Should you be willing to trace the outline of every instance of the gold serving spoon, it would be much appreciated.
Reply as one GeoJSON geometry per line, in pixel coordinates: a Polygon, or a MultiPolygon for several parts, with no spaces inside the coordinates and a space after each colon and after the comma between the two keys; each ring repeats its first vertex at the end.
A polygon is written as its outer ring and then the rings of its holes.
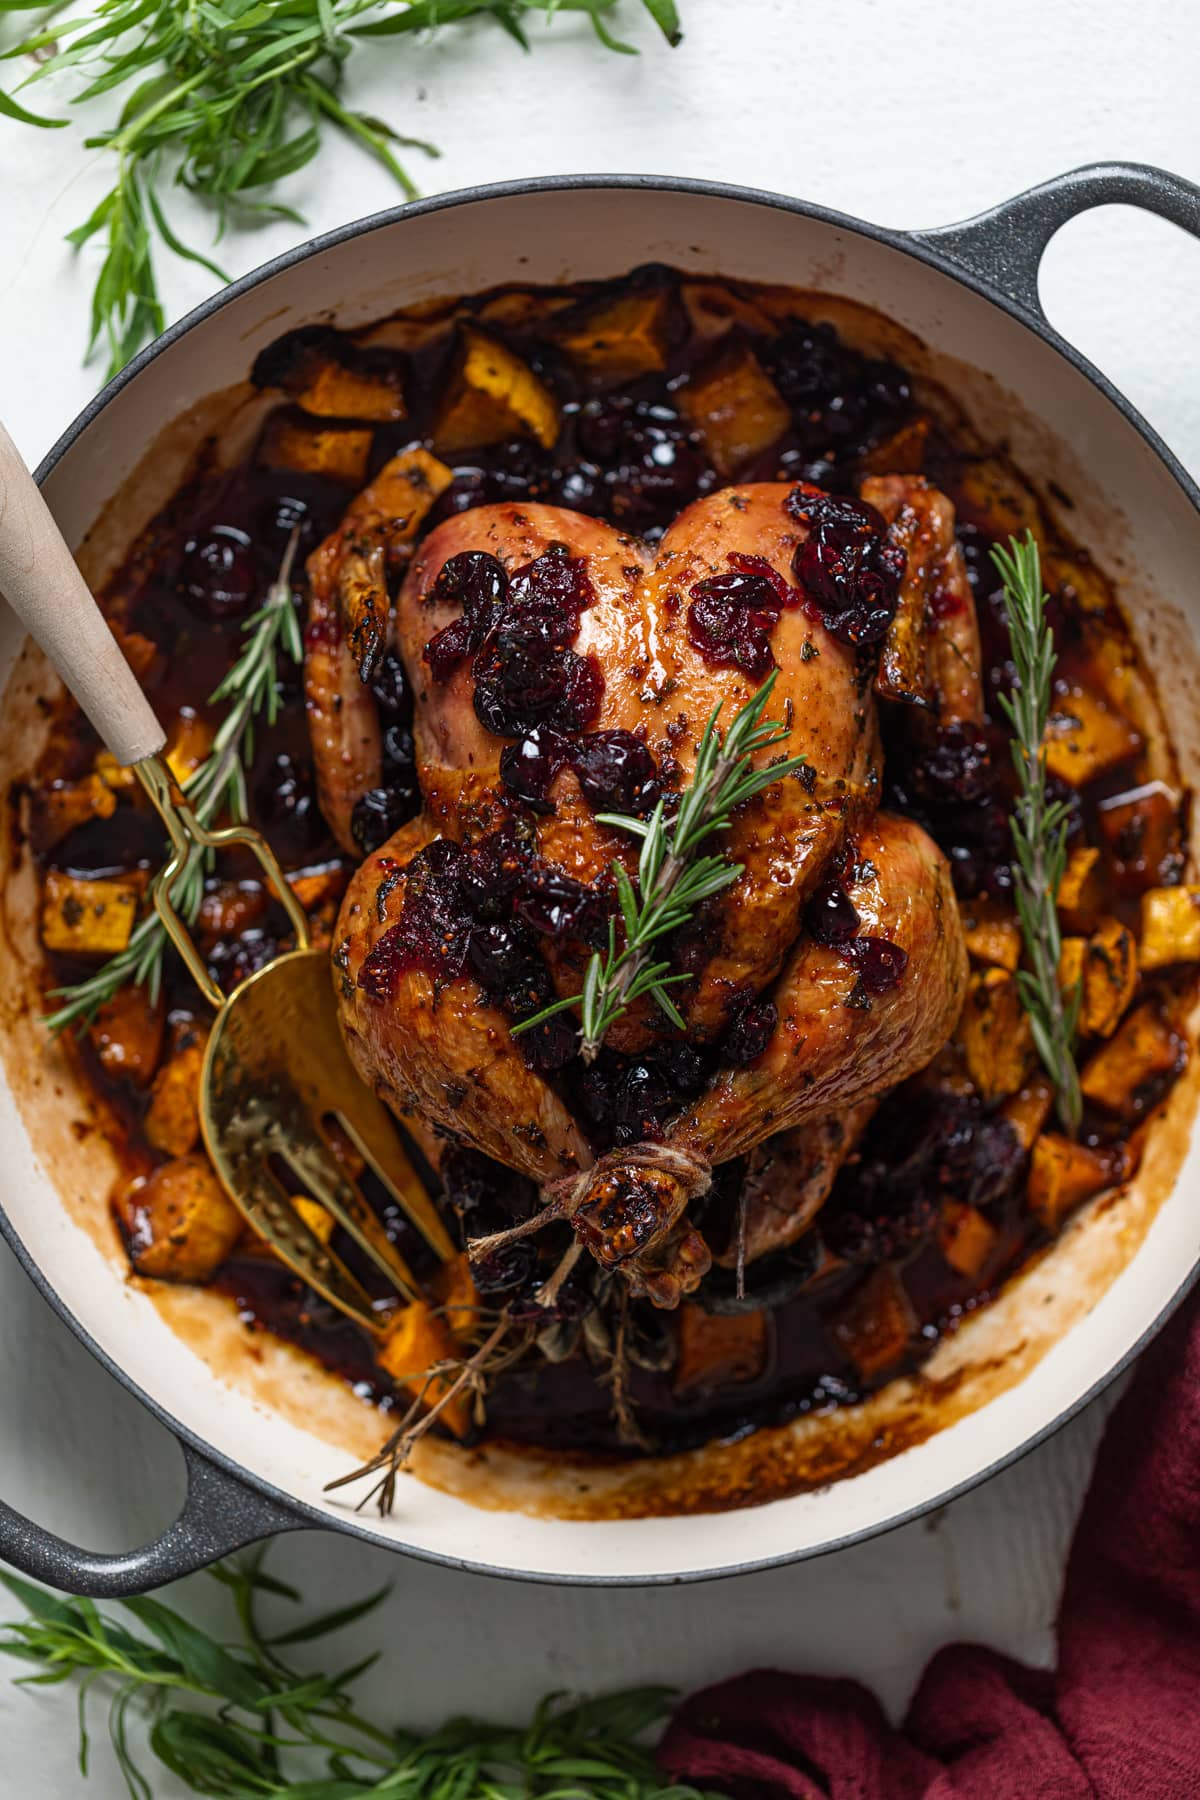
{"type": "Polygon", "coordinates": [[[316,1201],[347,1231],[403,1302],[420,1298],[417,1282],[372,1208],[331,1150],[331,1129],[343,1133],[442,1262],[457,1254],[381,1102],[359,1079],[341,1040],[327,952],[313,949],[308,921],[268,843],[246,825],[214,829],[201,824],[161,755],[167,737],[127,663],[14,444],[0,425],[0,591],[50,660],[111,752],[134,773],[169,834],[170,855],[151,885],[151,901],[196,984],[216,1011],[201,1076],[200,1112],[204,1141],[213,1165],[247,1222],[298,1276],[354,1321],[377,1333],[394,1305],[380,1306],[309,1224],[289,1194],[290,1185],[316,1201]],[[249,849],[291,921],[297,944],[242,981],[227,997],[213,981],[170,897],[192,850],[218,850],[234,846],[249,849]]]}

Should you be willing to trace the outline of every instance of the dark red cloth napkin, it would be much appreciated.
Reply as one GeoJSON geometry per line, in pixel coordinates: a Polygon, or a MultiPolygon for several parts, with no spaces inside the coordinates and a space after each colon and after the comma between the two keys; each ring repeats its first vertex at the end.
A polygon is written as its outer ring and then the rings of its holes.
{"type": "Polygon", "coordinates": [[[979,1645],[948,1645],[928,1665],[901,1730],[891,1728],[873,1694],[853,1681],[758,1671],[704,1690],[680,1706],[659,1748],[660,1763],[670,1776],[744,1800],[1170,1800],[1200,1800],[1200,1300],[1192,1299],[1147,1353],[1107,1427],[1068,1563],[1058,1623],[1058,1671],[1034,1671],[979,1645]]]}

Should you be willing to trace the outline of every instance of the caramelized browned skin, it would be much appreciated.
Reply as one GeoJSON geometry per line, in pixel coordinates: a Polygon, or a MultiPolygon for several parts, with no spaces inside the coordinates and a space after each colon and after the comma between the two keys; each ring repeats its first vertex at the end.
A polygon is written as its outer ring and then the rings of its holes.
{"type": "Polygon", "coordinates": [[[898,525],[908,560],[901,595],[901,611],[909,598],[918,604],[928,631],[925,674],[930,691],[930,699],[939,724],[980,723],[983,717],[981,650],[976,612],[962,551],[955,534],[955,510],[949,498],[920,475],[887,475],[865,479],[861,487],[862,498],[875,507],[890,525],[898,525]]]}
{"type": "Polygon", "coordinates": [[[349,1052],[364,1080],[400,1115],[412,1114],[468,1140],[492,1157],[544,1183],[591,1158],[569,1113],[543,1079],[525,1066],[504,1014],[494,1007],[478,984],[468,977],[437,983],[423,970],[400,975],[393,1000],[385,1004],[368,997],[356,984],[368,953],[400,915],[405,891],[405,871],[411,858],[438,835],[427,817],[412,821],[357,870],[342,906],[334,954],[341,1005],[341,1022],[349,1052]]]}
{"type": "MultiPolygon", "coordinates": [[[[742,1187],[741,1204],[744,1215],[742,1253],[747,1263],[795,1243],[811,1225],[830,1194],[840,1168],[856,1146],[877,1106],[873,1097],[827,1117],[784,1131],[758,1145],[751,1156],[742,1187]]],[[[739,1247],[736,1238],[722,1255],[713,1258],[720,1266],[733,1267],[738,1261],[739,1247]]]]}
{"type": "Polygon", "coordinates": [[[335,594],[314,576],[311,587],[304,664],[305,695],[319,805],[333,834],[344,851],[357,853],[350,826],[354,807],[367,791],[379,785],[382,774],[382,740],[376,705],[369,689],[362,684],[339,614],[335,594]]]}

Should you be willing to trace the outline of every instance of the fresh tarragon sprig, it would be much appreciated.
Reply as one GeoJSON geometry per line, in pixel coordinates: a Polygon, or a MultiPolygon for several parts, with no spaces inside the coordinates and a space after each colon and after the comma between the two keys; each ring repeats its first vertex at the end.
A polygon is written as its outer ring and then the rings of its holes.
{"type": "MultiPolygon", "coordinates": [[[[209,704],[230,706],[216,731],[209,754],[183,785],[183,792],[203,825],[212,825],[224,814],[241,823],[247,818],[246,767],[253,757],[256,721],[262,716],[268,728],[277,720],[279,702],[277,659],[281,649],[296,663],[302,662],[303,646],[290,579],[298,539],[294,532],[263,606],[244,622],[246,638],[240,653],[209,698],[209,704]]],[[[145,987],[153,1001],[159,993],[167,935],[158,914],[152,910],[138,923],[126,947],[79,984],[51,991],[62,1004],[43,1021],[54,1034],[77,1022],[85,1025],[126,984],[145,987]]],[[[190,853],[171,893],[177,910],[189,927],[195,921],[201,902],[210,854],[197,846],[190,853]]]]}
{"type": "Polygon", "coordinates": [[[1038,1054],[1055,1087],[1058,1116],[1065,1130],[1074,1135],[1081,1121],[1082,1101],[1075,1051],[1080,996],[1078,986],[1064,994],[1058,976],[1062,945],[1056,901],[1067,860],[1068,805],[1048,797],[1044,742],[1051,710],[1055,646],[1045,615],[1047,596],[1043,588],[1038,547],[1030,531],[992,549],[992,559],[1003,583],[1003,597],[1017,679],[1010,697],[1002,694],[998,700],[1010,725],[1018,791],[1011,821],[1014,850],[1015,899],[1029,967],[1018,971],[1017,982],[1038,1054]]]}
{"type": "Polygon", "coordinates": [[[667,824],[664,801],[660,799],[648,821],[619,814],[597,814],[597,821],[642,839],[636,888],[619,860],[612,864],[624,930],[624,944],[618,945],[616,917],[610,918],[607,950],[592,954],[581,993],[560,1000],[513,1027],[514,1036],[570,1008],[580,1007],[581,1056],[592,1063],[610,1026],[639,998],[649,995],[676,1028],[686,1028],[668,990],[692,977],[670,972],[670,962],[656,957],[654,947],[685,923],[701,903],[734,884],[744,869],[720,853],[697,854],[708,839],[729,826],[735,808],[799,769],[807,760],[802,754],[753,767],[752,757],[789,736],[790,726],[762,719],[776,679],[777,670],[738,712],[722,740],[718,731],[719,705],[710,716],[698,750],[691,783],[681,796],[672,827],[667,824]]]}

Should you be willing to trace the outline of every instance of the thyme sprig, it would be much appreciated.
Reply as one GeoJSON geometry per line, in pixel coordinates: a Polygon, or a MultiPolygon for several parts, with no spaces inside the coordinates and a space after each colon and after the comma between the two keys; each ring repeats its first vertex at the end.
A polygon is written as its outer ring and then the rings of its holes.
{"type": "Polygon", "coordinates": [[[1016,677],[1012,693],[998,698],[1012,730],[1012,753],[1019,787],[1011,820],[1015,856],[1013,865],[1016,905],[1029,966],[1017,972],[1018,987],[1040,1059],[1055,1086],[1057,1110],[1064,1129],[1074,1135],[1081,1121],[1082,1101],[1075,1052],[1080,997],[1078,985],[1065,994],[1058,980],[1062,946],[1056,899],[1066,865],[1069,807],[1048,796],[1044,742],[1051,711],[1055,647],[1045,612],[1048,597],[1043,588],[1038,547],[1030,531],[992,550],[992,559],[1001,578],[1016,677]]]}
{"type": "MultiPolygon", "coordinates": [[[[281,650],[298,664],[303,660],[303,648],[291,579],[299,534],[293,532],[263,606],[244,622],[245,641],[238,656],[209,698],[209,705],[229,704],[206,758],[183,784],[183,791],[203,826],[227,814],[240,823],[247,818],[246,766],[253,759],[256,723],[262,716],[268,728],[275,723],[279,709],[278,657],[281,650]]],[[[126,984],[144,987],[156,1001],[162,979],[162,960],[169,940],[158,914],[152,910],[137,924],[126,947],[81,983],[51,991],[63,1003],[43,1021],[56,1034],[72,1023],[86,1024],[126,984]]],[[[182,919],[190,927],[198,915],[211,855],[194,846],[175,883],[171,896],[182,919]]]]}
{"type": "MultiPolygon", "coordinates": [[[[183,187],[210,207],[218,240],[227,228],[285,219],[302,225],[301,217],[274,196],[279,183],[311,162],[329,129],[339,132],[380,162],[408,198],[418,191],[396,151],[415,149],[435,157],[437,149],[345,103],[347,64],[355,47],[397,37],[406,45],[413,34],[488,16],[527,50],[531,45],[524,28],[531,14],[586,13],[598,39],[611,51],[632,50],[609,30],[607,16],[621,0],[209,0],[185,5],[176,0],[100,0],[89,15],[63,20],[56,0],[49,0],[37,28],[3,55],[36,59],[18,92],[56,72],[84,78],[70,104],[88,106],[122,92],[125,99],[115,120],[86,139],[85,146],[111,155],[112,183],[89,217],[67,236],[76,249],[98,237],[104,249],[94,287],[88,355],[102,340],[108,348],[108,374],[115,374],[166,322],[157,281],[155,240],[224,283],[229,278],[215,261],[182,241],[166,214],[169,187],[183,187]]],[[[0,89],[0,115],[29,126],[54,128],[68,121],[39,115],[0,89]]],[[[669,43],[680,37],[676,0],[641,0],[669,43]]],[[[0,0],[0,13],[38,8],[39,0],[0,0]]]]}
{"type": "Polygon", "coordinates": [[[663,799],[647,820],[615,814],[597,814],[598,821],[642,839],[636,888],[619,860],[612,864],[624,930],[624,942],[619,947],[616,918],[610,918],[607,949],[591,956],[581,993],[558,1001],[513,1027],[514,1036],[568,1009],[580,1006],[581,1054],[586,1063],[594,1061],[607,1031],[637,999],[649,994],[673,1025],[682,1030],[686,1024],[667,990],[692,977],[670,972],[670,961],[655,957],[654,946],[689,920],[699,905],[735,883],[744,869],[721,854],[698,854],[705,841],[728,827],[736,808],[801,767],[807,759],[802,754],[753,767],[753,757],[789,736],[789,725],[762,721],[778,672],[774,670],[752,699],[740,709],[722,740],[717,728],[721,705],[711,713],[698,750],[692,780],[680,798],[672,827],[668,827],[663,799]]]}
{"type": "Polygon", "coordinates": [[[355,1709],[353,1684],[377,1659],[371,1655],[328,1674],[296,1666],[287,1651],[357,1625],[386,1599],[387,1589],[272,1633],[262,1620],[263,1599],[298,1604],[298,1591],[266,1572],[263,1551],[210,1572],[228,1590],[235,1640],[213,1636],[157,1597],[120,1601],[122,1617],[85,1599],[62,1598],[9,1574],[0,1578],[25,1610],[25,1617],[0,1628],[0,1651],[33,1667],[22,1683],[43,1687],[77,1680],[81,1776],[90,1769],[87,1703],[98,1684],[108,1692],[109,1738],[132,1800],[151,1800],[154,1791],[138,1755],[139,1725],[147,1729],[150,1754],[189,1791],[216,1800],[290,1800],[509,1800],[706,1800],[696,1790],[663,1782],[642,1736],[670,1709],[670,1689],[645,1687],[582,1703],[548,1696],[525,1726],[508,1727],[460,1716],[429,1734],[380,1727],[355,1709]]]}

